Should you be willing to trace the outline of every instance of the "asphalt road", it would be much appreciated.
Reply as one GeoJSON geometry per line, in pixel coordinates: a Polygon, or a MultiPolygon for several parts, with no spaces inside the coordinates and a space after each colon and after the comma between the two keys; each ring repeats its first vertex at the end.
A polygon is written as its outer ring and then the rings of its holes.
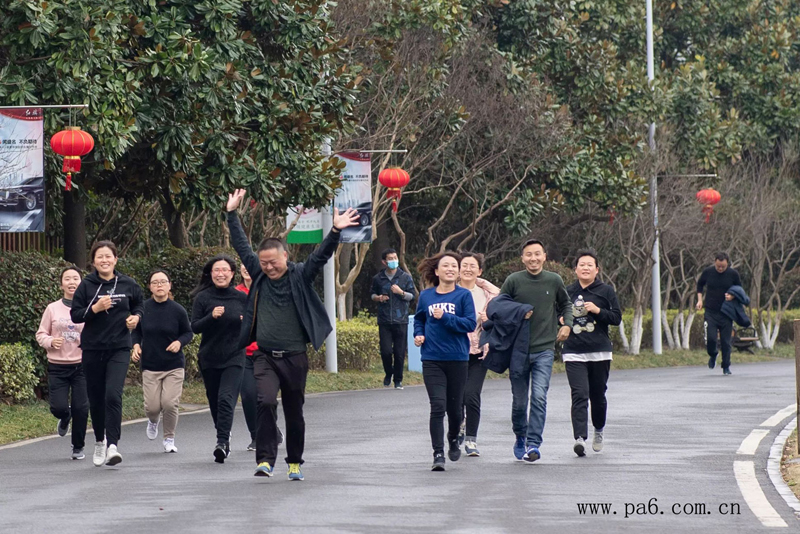
{"type": "Polygon", "coordinates": [[[44,209],[37,209],[30,211],[15,211],[8,207],[4,207],[0,206],[0,231],[7,232],[28,232],[43,231],[44,227],[44,209]]]}
{"type": "MultiPolygon", "coordinates": [[[[767,531],[745,503],[732,470],[738,447],[752,429],[795,400],[793,361],[734,365],[732,378],[700,367],[611,372],[605,452],[578,459],[573,453],[566,376],[553,376],[541,460],[531,465],[513,459],[513,437],[510,426],[510,390],[507,380],[490,380],[485,384],[483,418],[479,439],[482,456],[448,463],[446,473],[430,472],[431,453],[427,425],[428,404],[424,387],[316,395],[306,399],[307,439],[303,482],[288,482],[283,464],[271,479],[253,477],[254,454],[243,451],[248,437],[240,410],[236,415],[232,457],[223,465],[213,463],[214,429],[208,412],[181,416],[176,442],[180,452],[172,455],[161,453],[161,440],[147,441],[143,422],[123,427],[120,450],[125,460],[117,468],[93,468],[89,455],[84,461],[68,461],[69,438],[52,439],[0,451],[0,532],[165,532],[538,532],[691,532],[718,533],[767,531]],[[654,498],[658,513],[625,518],[626,504],[647,503],[654,498]],[[577,503],[613,503],[609,515],[581,515],[577,503]],[[672,504],[704,503],[707,512],[700,515],[673,515],[672,504]],[[740,515],[724,515],[718,512],[721,504],[740,505],[740,515]]],[[[769,501],[794,532],[800,524],[774,489],[765,474],[766,458],[780,424],[761,443],[754,458],[757,477],[769,501]]]]}

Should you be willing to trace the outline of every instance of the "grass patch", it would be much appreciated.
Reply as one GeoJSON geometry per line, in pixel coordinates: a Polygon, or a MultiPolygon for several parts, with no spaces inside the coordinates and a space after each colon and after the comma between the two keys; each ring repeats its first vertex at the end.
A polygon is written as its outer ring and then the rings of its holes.
{"type": "MultiPolygon", "coordinates": [[[[47,435],[55,432],[56,420],[50,413],[47,401],[38,401],[11,406],[0,404],[0,444],[47,435]]],[[[337,374],[315,371],[309,372],[306,390],[308,394],[335,391],[346,391],[382,388],[384,375],[381,363],[377,363],[368,371],[343,371],[337,374]]],[[[708,357],[704,351],[675,351],[665,350],[662,355],[656,355],[651,351],[644,351],[638,356],[615,353],[611,370],[706,365],[708,357]]],[[[732,360],[734,365],[740,363],[769,361],[794,357],[793,345],[784,344],[771,351],[758,351],[754,354],[733,352],[732,360]]],[[[123,420],[129,420],[144,417],[141,385],[125,386],[123,401],[123,420]]],[[[181,402],[185,404],[207,405],[203,382],[187,382],[184,386],[181,402]]],[[[421,373],[405,371],[403,385],[417,385],[423,383],[421,373]]],[[[564,362],[555,361],[554,372],[559,373],[564,372],[564,362]]],[[[506,377],[508,373],[499,375],[489,371],[488,378],[506,377]]]]}
{"type": "Polygon", "coordinates": [[[781,470],[783,477],[787,484],[798,498],[800,498],[800,454],[798,454],[798,446],[797,442],[798,438],[797,429],[790,436],[786,443],[783,453],[781,464],[781,470]]]}

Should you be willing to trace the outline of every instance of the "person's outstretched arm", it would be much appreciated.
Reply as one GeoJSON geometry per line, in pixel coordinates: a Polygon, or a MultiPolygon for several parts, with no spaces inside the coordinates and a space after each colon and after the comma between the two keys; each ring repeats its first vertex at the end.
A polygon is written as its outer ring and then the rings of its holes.
{"type": "Polygon", "coordinates": [[[359,216],[358,211],[352,208],[348,208],[345,212],[340,214],[338,209],[334,209],[333,220],[333,225],[331,230],[320,245],[311,253],[306,261],[303,273],[307,283],[312,283],[336,250],[341,238],[341,230],[358,224],[359,216]]]}
{"type": "Polygon", "coordinates": [[[238,214],[236,211],[246,193],[244,189],[238,189],[229,195],[226,207],[227,211],[227,222],[231,237],[231,242],[233,246],[245,267],[254,280],[261,269],[260,263],[258,257],[254,252],[241,225],[238,214]]]}

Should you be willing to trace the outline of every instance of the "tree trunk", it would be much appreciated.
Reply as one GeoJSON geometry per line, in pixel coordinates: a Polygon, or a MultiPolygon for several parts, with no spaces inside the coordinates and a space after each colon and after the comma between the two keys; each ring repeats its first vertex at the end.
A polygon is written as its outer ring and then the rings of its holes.
{"type": "Polygon", "coordinates": [[[64,192],[64,212],[63,216],[64,238],[64,259],[73,264],[80,267],[87,267],[87,250],[85,220],[85,203],[76,191],[64,192]]]}
{"type": "Polygon", "coordinates": [[[184,226],[181,213],[176,207],[167,188],[162,191],[162,198],[158,198],[161,207],[163,216],[167,226],[169,239],[172,245],[177,248],[186,248],[186,237],[187,233],[184,226]]]}
{"type": "Polygon", "coordinates": [[[690,350],[691,346],[691,336],[692,326],[695,319],[697,315],[695,311],[690,311],[688,318],[685,323],[683,330],[683,343],[682,348],[686,350],[690,350]]]}
{"type": "Polygon", "coordinates": [[[662,326],[662,331],[667,342],[668,347],[670,350],[674,350],[676,346],[676,343],[669,325],[667,314],[667,310],[662,310],[661,314],[662,326]]]}
{"type": "Polygon", "coordinates": [[[630,344],[626,333],[624,320],[622,320],[618,328],[620,336],[623,349],[624,353],[630,353],[630,344]]]}
{"type": "Polygon", "coordinates": [[[640,352],[643,335],[643,317],[644,313],[641,305],[637,305],[634,310],[632,325],[632,330],[629,353],[637,356],[640,352]]]}
{"type": "MultiPolygon", "coordinates": [[[[338,286],[344,285],[352,269],[352,255],[354,248],[354,243],[345,243],[340,245],[338,269],[338,286]]],[[[344,321],[348,320],[347,305],[347,291],[341,292],[337,289],[338,316],[340,321],[344,321]]]]}

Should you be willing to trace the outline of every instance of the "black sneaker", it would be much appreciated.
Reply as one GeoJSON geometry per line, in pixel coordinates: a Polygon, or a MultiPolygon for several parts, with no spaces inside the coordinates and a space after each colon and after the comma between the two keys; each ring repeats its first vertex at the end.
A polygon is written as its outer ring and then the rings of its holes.
{"type": "Polygon", "coordinates": [[[710,369],[714,369],[715,367],[716,359],[716,355],[714,356],[710,356],[708,360],[708,368],[710,369]]]}
{"type": "Polygon", "coordinates": [[[729,368],[724,368],[723,371],[723,375],[732,375],[732,373],[729,368]]]}
{"type": "Polygon", "coordinates": [[[214,457],[216,463],[224,463],[225,459],[229,456],[230,452],[229,443],[218,443],[215,448],[213,452],[214,457]]]}
{"type": "Polygon", "coordinates": [[[394,384],[395,389],[403,390],[404,388],[402,382],[398,382],[394,384]]]}
{"type": "Polygon", "coordinates": [[[256,441],[254,438],[250,443],[247,448],[247,451],[255,451],[256,449],[256,441]]]}
{"type": "Polygon", "coordinates": [[[57,432],[60,437],[64,436],[68,433],[70,424],[71,417],[67,416],[66,418],[59,420],[57,427],[57,432]]]}
{"type": "Polygon", "coordinates": [[[459,443],[457,439],[450,441],[450,446],[448,452],[448,458],[454,462],[459,460],[461,456],[461,452],[459,443]]]}
{"type": "Polygon", "coordinates": [[[84,449],[85,448],[73,448],[72,454],[71,456],[72,460],[81,460],[85,458],[84,449]]]}
{"type": "Polygon", "coordinates": [[[445,459],[443,453],[435,453],[432,467],[432,471],[445,471],[445,459]]]}
{"type": "Polygon", "coordinates": [[[383,386],[388,388],[391,384],[391,375],[386,375],[383,382],[383,386]]]}

